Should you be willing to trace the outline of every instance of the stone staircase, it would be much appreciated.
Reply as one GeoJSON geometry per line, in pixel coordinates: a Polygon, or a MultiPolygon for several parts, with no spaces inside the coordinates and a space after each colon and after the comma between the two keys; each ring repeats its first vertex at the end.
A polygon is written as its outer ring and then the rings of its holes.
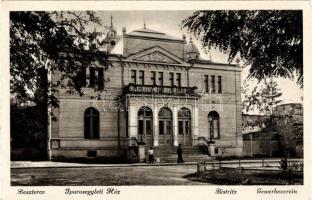
{"type": "MultiPolygon", "coordinates": [[[[208,156],[208,154],[203,149],[198,146],[184,146],[182,147],[183,153],[183,158],[184,162],[191,162],[204,161],[208,161],[212,159],[208,156]]],[[[177,161],[177,147],[169,146],[160,146],[158,147],[154,147],[154,158],[155,160],[158,156],[160,158],[160,162],[163,163],[176,163],[177,161]]],[[[146,156],[148,160],[148,151],[149,147],[147,145],[146,148],[146,156]]]]}

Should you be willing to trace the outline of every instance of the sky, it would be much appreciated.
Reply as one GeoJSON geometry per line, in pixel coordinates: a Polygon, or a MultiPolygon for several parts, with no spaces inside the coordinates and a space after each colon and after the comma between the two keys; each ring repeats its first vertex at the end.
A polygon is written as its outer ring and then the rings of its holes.
{"type": "MultiPolygon", "coordinates": [[[[122,34],[122,28],[125,26],[127,33],[137,29],[143,28],[145,21],[147,29],[150,29],[168,34],[169,35],[182,39],[182,35],[185,34],[188,41],[192,35],[185,30],[181,29],[181,21],[191,15],[194,11],[187,10],[187,11],[132,11],[105,11],[97,12],[98,16],[102,19],[103,25],[110,25],[110,16],[114,17],[113,18],[113,25],[117,30],[117,34],[120,35],[122,34]]],[[[282,78],[275,78],[281,91],[283,94],[281,97],[282,103],[302,103],[303,91],[298,84],[297,85],[295,80],[291,80],[282,78]]],[[[211,54],[212,61],[215,62],[228,63],[227,60],[228,56],[226,54],[222,53],[217,50],[213,49],[206,55],[203,50],[200,42],[193,37],[193,42],[194,42],[200,51],[201,57],[204,58],[209,59],[211,54]]],[[[244,67],[241,76],[244,81],[248,75],[248,66],[244,67]]],[[[254,87],[258,84],[258,80],[252,79],[248,81],[250,82],[250,87],[254,87]]],[[[100,27],[96,27],[97,32],[103,29],[100,27]]]]}

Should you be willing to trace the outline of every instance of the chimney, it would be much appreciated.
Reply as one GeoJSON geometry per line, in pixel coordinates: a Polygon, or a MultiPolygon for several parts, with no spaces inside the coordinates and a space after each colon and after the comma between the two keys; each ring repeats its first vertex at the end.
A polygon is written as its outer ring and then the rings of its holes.
{"type": "Polygon", "coordinates": [[[125,35],[126,33],[126,28],[124,26],[122,29],[122,34],[125,35]]]}

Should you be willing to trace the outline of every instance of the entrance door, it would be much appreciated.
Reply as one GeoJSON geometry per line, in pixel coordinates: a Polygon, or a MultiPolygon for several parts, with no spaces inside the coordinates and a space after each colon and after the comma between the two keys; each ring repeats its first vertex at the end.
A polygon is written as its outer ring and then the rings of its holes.
{"type": "Polygon", "coordinates": [[[153,118],[152,111],[150,108],[146,107],[141,107],[138,112],[138,138],[139,142],[144,142],[146,145],[151,146],[153,145],[153,131],[152,127],[153,118]]]}
{"type": "Polygon", "coordinates": [[[178,115],[178,138],[179,144],[188,145],[192,145],[192,140],[191,121],[191,113],[188,108],[183,108],[179,110],[178,115]]]}
{"type": "Polygon", "coordinates": [[[159,145],[173,145],[173,137],[172,118],[172,113],[170,109],[166,107],[164,107],[160,109],[159,114],[159,145]]]}

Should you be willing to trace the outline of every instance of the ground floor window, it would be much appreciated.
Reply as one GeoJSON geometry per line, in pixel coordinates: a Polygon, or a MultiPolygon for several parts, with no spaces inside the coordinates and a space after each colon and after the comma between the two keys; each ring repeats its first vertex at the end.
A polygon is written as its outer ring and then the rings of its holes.
{"type": "Polygon", "coordinates": [[[190,110],[186,108],[183,108],[179,110],[178,115],[178,133],[181,135],[190,135],[191,133],[191,114],[190,110]]]}
{"type": "Polygon", "coordinates": [[[87,109],[86,110],[84,114],[84,138],[87,139],[99,139],[99,113],[95,108],[91,107],[87,109]]]}
{"type": "Polygon", "coordinates": [[[153,131],[152,125],[153,121],[153,115],[152,110],[148,107],[141,107],[138,112],[138,129],[139,141],[145,141],[145,136],[148,135],[152,135],[153,131]]]}
{"type": "Polygon", "coordinates": [[[166,107],[162,108],[161,108],[159,112],[159,135],[172,135],[172,113],[170,109],[166,107]]]}
{"type": "Polygon", "coordinates": [[[215,111],[211,111],[210,113],[209,111],[208,118],[209,134],[209,138],[212,139],[219,139],[220,137],[220,125],[219,114],[215,111]]]}

